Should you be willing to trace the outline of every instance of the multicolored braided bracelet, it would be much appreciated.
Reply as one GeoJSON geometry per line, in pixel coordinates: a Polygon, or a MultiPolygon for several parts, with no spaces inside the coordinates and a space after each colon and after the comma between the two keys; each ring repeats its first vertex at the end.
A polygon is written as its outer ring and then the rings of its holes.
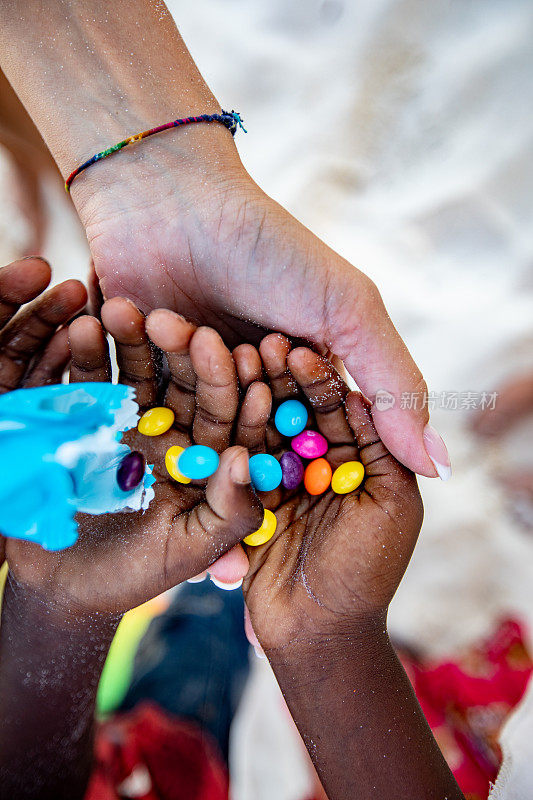
{"type": "Polygon", "coordinates": [[[223,124],[234,136],[238,127],[247,133],[239,114],[233,110],[230,112],[222,110],[220,114],[206,114],[179,119],[174,120],[164,124],[131,136],[112,146],[94,155],[75,169],[68,177],[65,182],[65,190],[69,193],[72,182],[76,176],[93,164],[120,150],[129,145],[171,128],[194,123],[207,122],[217,122],[223,124]]]}

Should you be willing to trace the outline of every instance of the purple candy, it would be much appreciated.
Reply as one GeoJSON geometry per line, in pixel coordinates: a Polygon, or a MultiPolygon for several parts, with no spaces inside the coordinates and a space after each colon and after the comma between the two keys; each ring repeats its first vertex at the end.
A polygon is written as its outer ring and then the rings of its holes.
{"type": "Polygon", "coordinates": [[[328,451],[328,443],[324,436],[316,431],[310,430],[305,430],[301,433],[292,439],[291,445],[294,451],[306,459],[314,459],[322,456],[328,451]]]}
{"type": "Polygon", "coordinates": [[[145,471],[145,460],[142,454],[136,451],[132,451],[124,457],[117,471],[117,482],[121,490],[127,492],[131,491],[138,486],[143,478],[145,471]]]}
{"type": "Polygon", "coordinates": [[[304,474],[304,466],[302,461],[296,453],[290,451],[283,454],[280,459],[280,462],[282,470],[282,484],[286,489],[291,490],[296,489],[302,482],[304,474]]]}

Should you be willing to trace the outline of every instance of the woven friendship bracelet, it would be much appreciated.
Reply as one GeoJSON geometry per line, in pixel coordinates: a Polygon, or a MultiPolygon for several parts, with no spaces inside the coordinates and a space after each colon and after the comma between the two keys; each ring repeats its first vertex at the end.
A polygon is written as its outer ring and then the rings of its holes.
{"type": "Polygon", "coordinates": [[[217,122],[223,124],[234,136],[239,126],[246,133],[243,123],[239,114],[233,110],[230,112],[221,110],[221,113],[209,114],[205,114],[198,116],[193,116],[175,120],[131,136],[112,146],[94,155],[75,169],[68,177],[65,182],[65,189],[69,194],[71,185],[76,176],[93,164],[122,149],[129,145],[142,140],[153,135],[175,127],[196,123],[205,122],[217,122]]]}

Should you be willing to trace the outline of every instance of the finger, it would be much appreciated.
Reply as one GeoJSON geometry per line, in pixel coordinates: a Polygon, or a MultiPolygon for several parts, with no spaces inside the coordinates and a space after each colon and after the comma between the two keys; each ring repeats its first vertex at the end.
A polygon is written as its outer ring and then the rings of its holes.
{"type": "Polygon", "coordinates": [[[298,395],[298,387],[288,367],[287,358],[292,346],[287,338],[280,334],[270,334],[261,341],[259,348],[262,361],[268,377],[273,397],[278,402],[298,395]]]}
{"type": "Polygon", "coordinates": [[[217,586],[224,588],[236,588],[241,584],[249,569],[249,560],[241,545],[237,544],[230,550],[219,558],[209,566],[208,571],[217,586]]]}
{"type": "Polygon", "coordinates": [[[167,545],[166,572],[169,578],[169,586],[188,576],[183,576],[184,549],[186,545],[191,562],[188,566],[191,575],[198,573],[260,526],[263,518],[263,507],[251,487],[247,451],[243,448],[234,446],[222,454],[217,472],[209,478],[206,489],[206,500],[189,511],[175,518],[167,545]],[[184,534],[188,537],[185,546],[184,534]]]}
{"type": "Polygon", "coordinates": [[[395,517],[400,532],[405,528],[418,531],[422,523],[423,508],[414,474],[394,458],[380,439],[371,415],[370,405],[359,392],[351,392],[346,399],[346,407],[347,417],[359,447],[359,457],[365,468],[364,491],[382,508],[395,517]]]}
{"type": "MultiPolygon", "coordinates": [[[[259,349],[263,365],[267,374],[272,394],[275,401],[280,402],[289,398],[299,396],[298,387],[288,367],[287,357],[291,349],[291,344],[287,338],[280,334],[269,334],[261,341],[259,349]]],[[[283,438],[271,420],[267,427],[266,439],[268,452],[277,452],[283,445],[283,438]]]]}
{"type": "Polygon", "coordinates": [[[48,344],[44,352],[30,371],[24,382],[24,386],[28,388],[61,383],[63,374],[70,360],[70,354],[68,332],[68,328],[63,328],[55,334],[48,344]]]}
{"type": "Polygon", "coordinates": [[[51,279],[51,268],[45,260],[37,256],[27,258],[16,261],[0,269],[0,329],[13,317],[20,306],[34,299],[45,290],[51,279]]]}
{"type": "Polygon", "coordinates": [[[244,616],[244,627],[246,636],[249,642],[254,648],[256,655],[261,658],[266,658],[266,656],[254,630],[252,625],[249,611],[247,605],[245,605],[244,616]]]}
{"type": "Polygon", "coordinates": [[[365,477],[373,476],[382,477],[389,474],[398,474],[399,470],[405,469],[391,455],[378,435],[371,413],[371,407],[367,400],[358,392],[349,392],[345,404],[347,419],[352,430],[359,449],[359,457],[365,468],[365,477]]]}
{"type": "Polygon", "coordinates": [[[219,334],[211,328],[201,327],[194,334],[190,343],[190,352],[191,362],[196,375],[196,407],[193,428],[193,437],[195,442],[209,446],[221,453],[229,445],[239,402],[237,378],[234,361],[230,353],[219,334]]]}
{"type": "Polygon", "coordinates": [[[115,297],[105,302],[101,309],[102,321],[105,328],[111,335],[115,341],[117,362],[119,369],[119,382],[134,388],[136,392],[136,399],[141,409],[153,407],[157,399],[157,383],[156,370],[152,352],[145,328],[145,318],[132,301],[122,297],[115,297]]]}
{"type": "Polygon", "coordinates": [[[331,444],[353,444],[353,434],[346,417],[344,402],[348,389],[330,362],[308,348],[300,347],[292,351],[288,357],[288,365],[292,374],[309,401],[314,410],[317,424],[320,431],[331,444]]]}
{"type": "Polygon", "coordinates": [[[0,333],[0,391],[8,391],[17,387],[22,379],[33,357],[41,351],[54,334],[59,326],[66,324],[76,313],[84,307],[86,300],[86,291],[84,285],[75,280],[69,280],[49,290],[16,315],[0,333]]]}
{"type": "Polygon", "coordinates": [[[235,432],[235,443],[245,447],[253,454],[265,451],[265,447],[267,427],[271,412],[272,398],[269,387],[264,383],[257,381],[249,386],[240,409],[235,432]]]}
{"type": "Polygon", "coordinates": [[[111,368],[108,343],[102,326],[96,318],[91,316],[82,316],[72,322],[68,330],[71,355],[70,378],[70,383],[89,381],[98,381],[105,382],[111,380],[111,368]]]}
{"type": "Polygon", "coordinates": [[[195,408],[195,399],[196,377],[189,354],[190,341],[196,329],[195,325],[186,321],[182,316],[166,309],[156,309],[149,314],[146,321],[146,330],[149,337],[154,344],[164,351],[169,370],[169,380],[164,399],[164,404],[174,412],[176,426],[189,429],[193,423],[195,408]]]}
{"type": "Polygon", "coordinates": [[[257,349],[252,344],[244,343],[237,346],[232,353],[238,376],[241,389],[245,392],[251,384],[262,379],[262,365],[261,358],[257,349]]]}
{"type": "Polygon", "coordinates": [[[330,349],[341,358],[363,394],[372,401],[372,414],[378,433],[395,457],[414,471],[429,477],[448,477],[451,472],[445,446],[440,436],[427,429],[429,417],[426,401],[427,386],[421,373],[391,321],[376,286],[366,277],[346,264],[345,275],[342,266],[335,274],[336,291],[332,292],[328,304],[326,326],[322,336],[328,343],[330,349]]]}

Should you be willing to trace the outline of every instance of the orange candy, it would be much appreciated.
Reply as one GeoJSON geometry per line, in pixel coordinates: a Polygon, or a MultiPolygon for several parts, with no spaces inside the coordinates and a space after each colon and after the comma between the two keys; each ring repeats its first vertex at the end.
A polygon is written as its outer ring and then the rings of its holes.
{"type": "Polygon", "coordinates": [[[332,476],[332,468],[325,458],[319,458],[310,462],[305,471],[304,476],[304,484],[308,493],[312,495],[319,495],[326,491],[329,487],[332,476]]]}

